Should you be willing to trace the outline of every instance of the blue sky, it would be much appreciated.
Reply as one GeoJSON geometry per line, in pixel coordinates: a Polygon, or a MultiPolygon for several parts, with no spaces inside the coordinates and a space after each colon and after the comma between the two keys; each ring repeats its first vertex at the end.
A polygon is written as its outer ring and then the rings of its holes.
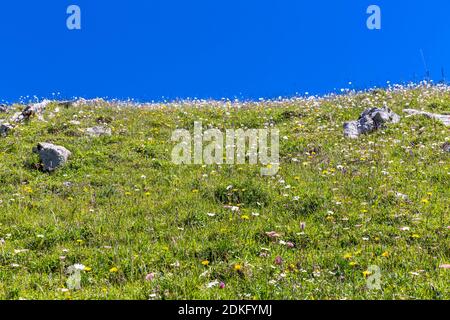
{"type": "Polygon", "coordinates": [[[294,95],[298,93],[323,93],[344,87],[364,88],[385,85],[386,81],[401,82],[423,79],[425,72],[421,49],[433,79],[440,80],[442,67],[450,74],[450,0],[345,0],[339,1],[319,0],[313,1],[291,0],[143,0],[116,1],[96,0],[17,0],[0,2],[0,100],[14,101],[23,96],[51,97],[52,93],[60,92],[62,97],[105,97],[125,99],[154,100],[194,97],[205,98],[235,98],[252,99],[294,95]],[[367,7],[373,4],[380,6],[382,13],[382,30],[370,30],[366,27],[367,7]],[[81,8],[81,30],[68,30],[66,26],[66,8],[73,3],[81,8]]]}

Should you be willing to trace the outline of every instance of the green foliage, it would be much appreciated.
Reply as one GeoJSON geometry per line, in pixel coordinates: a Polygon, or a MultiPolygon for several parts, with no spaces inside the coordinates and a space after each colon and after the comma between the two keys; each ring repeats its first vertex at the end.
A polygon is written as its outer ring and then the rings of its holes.
{"type": "Polygon", "coordinates": [[[352,94],[313,99],[250,103],[239,106],[229,103],[171,105],[152,108],[117,107],[110,105],[58,108],[50,106],[45,115],[47,122],[35,119],[15,129],[9,136],[0,139],[0,240],[0,299],[364,299],[450,299],[450,271],[439,266],[450,263],[450,156],[440,148],[449,138],[449,129],[436,121],[420,117],[404,117],[400,123],[356,140],[343,139],[342,122],[356,118],[366,108],[380,106],[385,102],[401,115],[404,108],[424,108],[434,112],[449,112],[450,92],[436,88],[417,88],[352,94]],[[204,126],[222,129],[277,127],[280,131],[281,169],[276,177],[262,177],[258,165],[175,166],[171,161],[171,132],[178,127],[192,130],[194,121],[202,121],[204,126]],[[73,154],[67,165],[50,174],[39,170],[38,158],[30,150],[39,142],[52,142],[67,147],[73,154]],[[83,264],[81,290],[67,290],[68,266],[83,264]],[[100,123],[110,126],[114,134],[110,137],[88,138],[82,130],[100,123]],[[381,290],[368,290],[366,282],[371,264],[381,268],[381,290]],[[207,286],[215,280],[226,282],[225,289],[207,286]],[[144,280],[149,273],[154,273],[153,281],[144,280]],[[282,258],[282,264],[274,263],[277,256],[282,258]]]}

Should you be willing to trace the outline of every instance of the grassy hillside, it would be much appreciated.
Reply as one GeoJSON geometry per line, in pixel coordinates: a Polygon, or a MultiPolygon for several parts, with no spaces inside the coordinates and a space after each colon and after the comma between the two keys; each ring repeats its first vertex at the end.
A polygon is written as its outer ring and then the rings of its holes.
{"type": "MultiPolygon", "coordinates": [[[[339,299],[450,299],[450,270],[439,267],[450,262],[450,155],[442,150],[442,145],[450,140],[449,129],[440,122],[422,117],[407,117],[401,112],[405,107],[443,113],[450,111],[450,89],[445,87],[401,88],[318,98],[248,103],[199,102],[133,107],[101,102],[67,107],[51,104],[44,113],[44,121],[35,118],[0,139],[0,240],[0,299],[339,299]],[[259,166],[244,165],[200,166],[174,165],[171,161],[171,133],[177,128],[193,129],[194,120],[222,130],[233,128],[263,128],[270,124],[280,129],[281,169],[276,177],[262,177],[259,166]],[[343,137],[342,126],[345,121],[355,120],[364,109],[381,105],[385,102],[402,117],[402,122],[354,141],[343,137]],[[66,147],[73,153],[68,163],[52,174],[39,171],[38,157],[30,151],[39,142],[49,142],[66,147]],[[67,290],[67,269],[74,264],[83,264],[80,290],[67,290]],[[87,136],[82,130],[105,122],[112,130],[112,136],[93,138],[87,136]],[[381,290],[368,290],[367,285],[371,264],[381,269],[381,290]],[[232,211],[229,205],[241,208],[232,211]]],[[[15,105],[14,112],[24,107],[15,105]]]]}

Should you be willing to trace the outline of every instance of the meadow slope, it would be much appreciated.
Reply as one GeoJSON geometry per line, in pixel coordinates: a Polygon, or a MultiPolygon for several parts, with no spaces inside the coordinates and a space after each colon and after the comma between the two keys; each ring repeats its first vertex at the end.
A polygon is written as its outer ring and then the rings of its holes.
{"type": "MultiPolygon", "coordinates": [[[[419,116],[407,118],[402,109],[413,108],[442,113],[450,113],[450,88],[442,86],[418,86],[321,97],[254,102],[199,101],[135,106],[100,101],[71,106],[50,104],[42,119],[34,118],[15,129],[0,141],[0,299],[450,299],[450,270],[442,267],[450,262],[450,154],[441,148],[450,139],[449,128],[438,121],[419,116]],[[260,175],[260,166],[244,165],[198,166],[176,165],[171,162],[171,133],[178,128],[192,130],[195,120],[206,126],[222,129],[275,127],[281,130],[280,148],[281,166],[278,176],[266,177],[260,175]],[[385,103],[403,118],[401,122],[355,140],[343,138],[344,121],[354,120],[367,108],[381,106],[385,103]],[[39,142],[49,142],[69,148],[73,154],[65,166],[52,173],[39,171],[39,158],[30,151],[39,142]],[[82,265],[80,290],[68,290],[68,268],[76,263],[82,265]],[[89,138],[82,130],[103,123],[112,129],[112,136],[89,138]],[[368,290],[366,281],[373,275],[368,268],[374,265],[381,269],[381,290],[368,290]]],[[[24,105],[14,105],[7,113],[0,113],[0,118],[7,118],[24,105]]]]}

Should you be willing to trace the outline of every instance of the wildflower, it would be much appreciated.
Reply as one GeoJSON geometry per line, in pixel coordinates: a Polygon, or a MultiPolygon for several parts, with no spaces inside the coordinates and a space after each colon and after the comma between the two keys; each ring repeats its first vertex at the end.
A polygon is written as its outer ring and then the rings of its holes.
{"type": "Polygon", "coordinates": [[[153,272],[148,274],[147,274],[145,278],[146,281],[152,281],[154,279],[155,275],[153,272]]]}
{"type": "Polygon", "coordinates": [[[207,288],[211,288],[216,286],[220,284],[219,283],[216,279],[215,281],[213,281],[207,284],[207,288]]]}
{"type": "Polygon", "coordinates": [[[208,266],[210,262],[208,260],[204,260],[200,263],[204,266],[208,266]]]}
{"type": "Polygon", "coordinates": [[[382,256],[386,258],[389,257],[389,253],[390,252],[386,251],[382,253],[382,256]]]}
{"type": "Polygon", "coordinates": [[[352,258],[352,254],[351,253],[347,253],[344,255],[344,259],[348,260],[352,258]]]}
{"type": "Polygon", "coordinates": [[[275,238],[279,238],[280,236],[279,234],[274,231],[270,231],[272,232],[266,232],[266,234],[269,238],[273,239],[275,238]]]}
{"type": "Polygon", "coordinates": [[[251,218],[247,215],[243,215],[242,214],[241,219],[245,220],[249,220],[251,218]]]}
{"type": "Polygon", "coordinates": [[[414,239],[419,239],[420,237],[421,236],[417,234],[413,234],[411,237],[414,239]]]}
{"type": "Polygon", "coordinates": [[[191,191],[193,192],[191,193],[198,193],[200,191],[196,189],[195,189],[191,191]]]}
{"type": "Polygon", "coordinates": [[[30,194],[34,193],[33,192],[33,189],[29,186],[25,186],[23,189],[24,192],[30,194]]]}
{"type": "Polygon", "coordinates": [[[82,244],[84,243],[84,240],[79,239],[78,238],[77,243],[82,244]]]}
{"type": "Polygon", "coordinates": [[[125,192],[126,197],[127,196],[131,196],[133,194],[130,192],[125,192]]]}
{"type": "Polygon", "coordinates": [[[92,268],[90,267],[84,267],[84,271],[88,272],[92,271],[92,268]]]}
{"type": "Polygon", "coordinates": [[[119,271],[117,267],[113,267],[109,270],[110,272],[111,273],[117,273],[119,271]]]}
{"type": "Polygon", "coordinates": [[[2,237],[0,240],[0,246],[6,245],[5,244],[6,242],[5,241],[2,237]]]}
{"type": "Polygon", "coordinates": [[[275,264],[277,265],[281,265],[283,262],[283,260],[281,256],[277,256],[275,259],[275,264]]]}
{"type": "Polygon", "coordinates": [[[224,282],[220,282],[219,284],[219,288],[222,289],[226,288],[224,287],[226,286],[224,282]]]}
{"type": "Polygon", "coordinates": [[[152,194],[149,192],[145,192],[145,196],[150,196],[152,194]]]}
{"type": "Polygon", "coordinates": [[[286,246],[291,249],[295,247],[294,243],[290,242],[288,242],[287,241],[286,246]]]}
{"type": "Polygon", "coordinates": [[[224,206],[224,209],[228,209],[232,211],[233,212],[237,212],[241,209],[239,207],[235,206],[224,206]]]}
{"type": "Polygon", "coordinates": [[[208,213],[206,214],[210,217],[213,217],[217,215],[214,213],[208,213]]]}
{"type": "Polygon", "coordinates": [[[234,270],[237,271],[241,271],[242,270],[242,266],[239,264],[235,264],[234,266],[234,270]]]}
{"type": "Polygon", "coordinates": [[[348,264],[352,267],[354,267],[358,265],[358,263],[354,261],[352,261],[348,264]]]}
{"type": "Polygon", "coordinates": [[[367,270],[363,272],[363,275],[366,279],[369,275],[373,274],[369,271],[367,270]]]}
{"type": "Polygon", "coordinates": [[[421,202],[425,204],[429,204],[429,200],[427,199],[422,199],[421,202]]]}
{"type": "Polygon", "coordinates": [[[444,264],[439,266],[441,267],[439,268],[444,269],[450,269],[450,264],[444,264]]]}
{"type": "Polygon", "coordinates": [[[306,227],[306,223],[305,222],[301,222],[300,224],[300,228],[302,231],[303,232],[304,231],[306,227]]]}

